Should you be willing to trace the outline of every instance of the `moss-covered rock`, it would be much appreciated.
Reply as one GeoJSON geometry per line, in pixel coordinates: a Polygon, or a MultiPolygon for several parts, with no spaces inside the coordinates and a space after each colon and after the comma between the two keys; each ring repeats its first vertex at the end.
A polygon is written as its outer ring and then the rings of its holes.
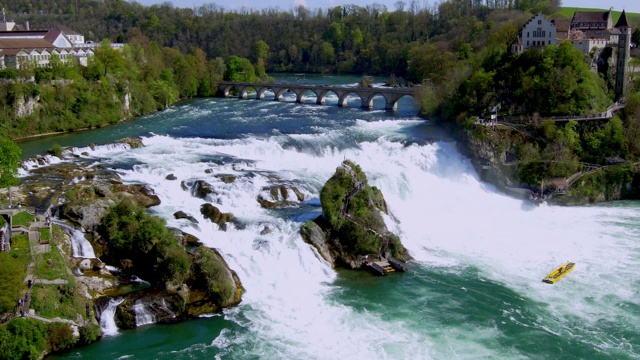
{"type": "Polygon", "coordinates": [[[320,197],[323,212],[322,216],[315,220],[316,225],[306,224],[302,227],[301,232],[305,240],[315,246],[324,258],[337,264],[351,268],[360,268],[366,260],[387,258],[392,256],[401,260],[408,260],[410,256],[402,244],[398,236],[388,231],[381,213],[387,211],[386,203],[380,190],[368,185],[366,176],[359,166],[346,159],[330,179],[326,182],[321,192],[320,197]]]}

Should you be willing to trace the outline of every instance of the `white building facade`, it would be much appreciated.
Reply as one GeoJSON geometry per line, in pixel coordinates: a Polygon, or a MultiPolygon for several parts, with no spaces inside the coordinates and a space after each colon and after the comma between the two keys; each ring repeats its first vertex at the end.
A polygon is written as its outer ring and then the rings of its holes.
{"type": "Polygon", "coordinates": [[[542,14],[537,14],[522,27],[518,40],[512,47],[512,51],[519,53],[531,48],[542,48],[546,46],[557,44],[556,35],[556,26],[542,14]]]}

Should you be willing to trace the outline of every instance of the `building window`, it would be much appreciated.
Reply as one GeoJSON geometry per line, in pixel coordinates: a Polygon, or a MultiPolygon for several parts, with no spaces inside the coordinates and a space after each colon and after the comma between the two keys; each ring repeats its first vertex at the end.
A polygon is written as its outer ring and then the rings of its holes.
{"type": "Polygon", "coordinates": [[[533,32],[533,37],[546,37],[546,31],[542,30],[542,28],[537,28],[537,30],[533,32]]]}
{"type": "Polygon", "coordinates": [[[541,25],[541,20],[538,20],[538,25],[541,25]]]}

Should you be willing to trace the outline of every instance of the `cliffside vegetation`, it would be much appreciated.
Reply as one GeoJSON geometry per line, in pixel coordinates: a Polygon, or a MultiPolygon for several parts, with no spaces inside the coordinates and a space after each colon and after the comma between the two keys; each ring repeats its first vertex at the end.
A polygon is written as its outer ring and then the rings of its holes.
{"type": "Polygon", "coordinates": [[[63,63],[53,54],[50,67],[36,67],[26,63],[20,70],[10,69],[0,70],[0,132],[5,136],[15,138],[46,133],[100,127],[166,108],[180,99],[214,95],[217,90],[217,82],[223,79],[254,81],[259,79],[269,80],[262,67],[256,67],[247,59],[233,56],[225,60],[221,58],[208,59],[202,50],[193,46],[186,55],[173,48],[162,47],[140,34],[121,49],[113,49],[107,39],[95,50],[95,56],[88,59],[88,66],[63,63]]]}
{"type": "Polygon", "coordinates": [[[178,285],[183,283],[190,274],[191,262],[189,256],[179,244],[178,240],[166,226],[165,221],[159,217],[148,214],[146,209],[128,200],[123,200],[109,211],[103,218],[98,231],[106,243],[106,250],[102,257],[107,263],[121,265],[128,275],[136,275],[144,279],[152,279],[155,286],[165,287],[165,283],[178,285]]]}
{"type": "MultiPolygon", "coordinates": [[[[70,254],[71,250],[63,240],[64,233],[54,225],[49,251],[44,253],[32,252],[27,234],[12,236],[12,248],[10,252],[0,252],[0,280],[3,285],[0,289],[0,329],[0,359],[39,359],[45,354],[62,352],[79,345],[91,343],[100,336],[99,326],[91,320],[85,309],[86,301],[83,292],[70,271],[64,251],[70,254]],[[36,281],[31,289],[30,306],[38,315],[47,318],[56,318],[77,322],[82,325],[78,327],[79,337],[73,335],[73,330],[68,323],[58,322],[47,323],[29,318],[14,318],[6,323],[17,311],[17,299],[24,298],[23,294],[27,287],[25,283],[26,268],[31,264],[35,265],[30,272],[35,278],[50,280],[56,279],[65,280],[67,284],[45,284],[36,281]]],[[[28,218],[33,219],[33,215],[23,212],[28,218]]]]}

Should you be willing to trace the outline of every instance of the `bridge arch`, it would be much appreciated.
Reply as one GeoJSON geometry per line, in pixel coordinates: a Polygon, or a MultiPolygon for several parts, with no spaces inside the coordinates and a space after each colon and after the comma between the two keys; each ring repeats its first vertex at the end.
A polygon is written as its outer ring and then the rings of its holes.
{"type": "Polygon", "coordinates": [[[258,87],[260,88],[256,89],[256,99],[259,100],[263,100],[265,96],[265,91],[270,89],[267,87],[258,87]]]}
{"type": "Polygon", "coordinates": [[[224,97],[229,97],[230,95],[231,90],[236,86],[234,85],[224,85],[219,87],[224,97]]]}
{"type": "Polygon", "coordinates": [[[240,86],[238,90],[239,94],[238,93],[238,98],[243,99],[247,99],[248,97],[248,93],[250,89],[254,89],[254,87],[249,85],[244,85],[246,86],[240,86]]]}

